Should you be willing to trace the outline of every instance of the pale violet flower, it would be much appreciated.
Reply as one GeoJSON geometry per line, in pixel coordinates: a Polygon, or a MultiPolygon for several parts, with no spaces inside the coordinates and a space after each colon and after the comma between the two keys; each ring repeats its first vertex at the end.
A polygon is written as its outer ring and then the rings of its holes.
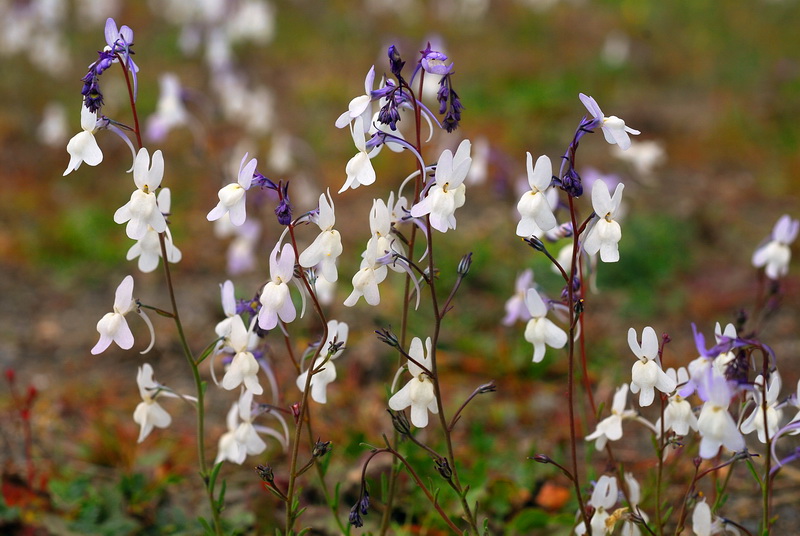
{"type": "Polygon", "coordinates": [[[800,229],[800,220],[793,219],[788,215],[783,215],[775,225],[768,242],[757,249],[752,258],[753,265],[758,268],[765,267],[765,274],[771,279],[778,279],[788,273],[791,251],[789,246],[796,238],[800,229]]]}
{"type": "Polygon", "coordinates": [[[436,166],[435,177],[435,182],[428,191],[426,196],[410,209],[411,216],[419,218],[429,214],[431,226],[441,232],[456,228],[455,210],[464,205],[466,188],[463,182],[469,170],[471,164],[470,149],[470,141],[465,139],[460,144],[454,156],[448,148],[441,155],[436,166]]]}
{"type": "Polygon", "coordinates": [[[517,205],[517,209],[521,215],[521,219],[516,228],[516,235],[523,237],[534,236],[541,237],[544,233],[556,227],[557,222],[546,196],[546,192],[551,185],[552,177],[552,165],[549,157],[543,155],[538,158],[534,167],[531,153],[527,152],[527,173],[530,190],[523,194],[517,205]]]}
{"type": "MultiPolygon", "coordinates": [[[[137,382],[142,402],[137,405],[133,415],[134,422],[140,425],[140,433],[138,439],[139,444],[150,434],[154,427],[165,428],[171,424],[171,416],[159,404],[156,400],[159,396],[178,397],[175,393],[168,390],[153,380],[154,371],[150,364],[146,363],[138,368],[137,382]]],[[[193,397],[186,396],[191,400],[197,400],[193,397]]]]}
{"type": "Polygon", "coordinates": [[[350,159],[346,165],[346,180],[344,184],[338,192],[340,194],[349,189],[355,189],[362,185],[369,185],[374,183],[376,179],[376,174],[371,162],[371,158],[375,156],[379,150],[380,146],[368,152],[362,122],[356,121],[351,127],[351,134],[358,153],[350,159]]]}
{"type": "Polygon", "coordinates": [[[605,116],[594,98],[581,93],[579,97],[581,101],[590,113],[598,122],[601,127],[606,140],[609,144],[617,144],[621,150],[627,150],[631,145],[629,134],[638,135],[640,131],[627,127],[623,120],[615,116],[605,116]]]}
{"type": "Polygon", "coordinates": [[[164,160],[160,150],[156,150],[153,154],[151,167],[149,154],[146,148],[141,148],[136,155],[133,170],[134,179],[137,189],[132,194],[128,203],[118,209],[114,215],[114,221],[119,224],[127,222],[126,231],[129,238],[136,240],[142,239],[147,232],[149,226],[158,233],[164,232],[167,226],[165,218],[159,209],[155,192],[162,182],[164,170],[164,160]]]}
{"type": "Polygon", "coordinates": [[[655,394],[653,389],[657,389],[665,394],[669,394],[675,390],[677,383],[663,371],[658,360],[659,343],[655,330],[648,325],[642,332],[642,341],[641,346],[637,339],[637,334],[635,328],[630,328],[628,334],[628,341],[630,349],[638,359],[632,367],[632,380],[630,389],[633,394],[639,393],[639,405],[643,407],[649,406],[653,402],[655,394]]]}
{"type": "Polygon", "coordinates": [[[153,344],[154,338],[153,328],[147,316],[139,310],[136,302],[132,296],[134,282],[132,276],[127,275],[117,288],[115,293],[114,310],[103,316],[97,324],[97,330],[101,337],[91,351],[94,356],[104,351],[114,342],[121,348],[127,350],[133,346],[134,338],[125,318],[128,313],[135,311],[144,319],[151,333],[151,343],[143,353],[149,351],[153,344]]]}
{"type": "Polygon", "coordinates": [[[586,233],[583,242],[583,247],[587,254],[593,255],[599,252],[602,262],[617,262],[619,258],[618,243],[621,238],[621,227],[615,218],[620,206],[624,185],[618,184],[612,197],[606,184],[602,181],[596,181],[592,188],[592,204],[596,216],[586,233]]]}
{"type": "Polygon", "coordinates": [[[81,109],[81,125],[82,131],[71,138],[67,145],[67,151],[70,156],[70,160],[66,169],[63,174],[64,177],[74,170],[77,170],[83,162],[90,166],[95,166],[101,163],[103,159],[103,155],[95,138],[94,133],[96,129],[97,117],[97,112],[92,112],[82,104],[81,109]]]}
{"type": "Polygon", "coordinates": [[[546,346],[558,349],[564,347],[568,340],[568,336],[566,332],[554,324],[553,322],[546,318],[547,311],[547,307],[538,292],[534,288],[529,288],[525,296],[525,303],[531,317],[526,326],[524,334],[525,340],[533,344],[534,348],[533,357],[533,363],[541,362],[545,354],[546,346]]]}
{"type": "Polygon", "coordinates": [[[270,255],[270,275],[271,279],[265,286],[260,297],[262,305],[258,315],[258,325],[265,330],[270,330],[276,327],[279,319],[286,323],[292,322],[296,317],[296,310],[291,298],[289,284],[293,276],[295,263],[295,253],[291,244],[285,243],[278,256],[280,245],[278,242],[270,255]]]}
{"type": "Polygon", "coordinates": [[[698,430],[702,438],[699,451],[699,455],[706,460],[716,456],[721,446],[733,451],[740,451],[746,446],[742,435],[738,429],[735,421],[728,411],[731,398],[731,392],[726,379],[709,372],[704,377],[705,388],[701,390],[706,398],[698,419],[698,430]]]}
{"type": "Polygon", "coordinates": [[[368,242],[361,264],[360,270],[352,277],[353,290],[344,303],[344,305],[350,307],[355,305],[362,295],[367,303],[374,306],[380,304],[380,295],[378,286],[386,277],[388,273],[387,265],[378,263],[378,258],[377,241],[375,237],[371,237],[368,242]]]}
{"type": "Polygon", "coordinates": [[[623,419],[635,419],[637,415],[636,411],[624,409],[627,404],[628,384],[623,384],[614,394],[611,410],[611,415],[599,422],[594,432],[585,438],[588,441],[594,440],[596,449],[601,450],[605,448],[607,441],[617,441],[623,436],[622,423],[623,419]]]}
{"type": "MultiPolygon", "coordinates": [[[[428,411],[437,415],[438,411],[433,382],[420,366],[409,360],[408,365],[408,371],[412,376],[411,380],[391,397],[388,404],[393,411],[401,411],[410,406],[411,410],[410,419],[413,425],[420,428],[426,427],[428,423],[428,411]]],[[[431,359],[432,346],[431,337],[427,338],[424,351],[421,339],[416,337],[412,340],[409,350],[409,355],[429,370],[432,364],[431,359]]]]}
{"type": "MultiPolygon", "coordinates": [[[[157,268],[162,254],[159,237],[159,233],[154,230],[151,226],[148,226],[146,234],[133,245],[128,251],[126,255],[126,260],[132,260],[138,258],[138,266],[139,270],[145,273],[151,272],[157,268]]],[[[167,227],[165,231],[165,246],[167,253],[167,262],[176,263],[182,259],[182,253],[174,244],[169,228],[167,227]]],[[[162,214],[169,214],[170,210],[170,190],[167,188],[163,188],[157,197],[157,205],[162,214]]]]}
{"type": "Polygon", "coordinates": [[[159,78],[160,91],[155,113],[148,118],[145,133],[146,138],[153,141],[162,141],[171,129],[187,124],[189,115],[183,103],[181,86],[178,77],[172,73],[164,73],[159,78]]]}
{"type": "MultiPolygon", "coordinates": [[[[617,501],[618,491],[617,478],[604,475],[600,477],[595,485],[589,504],[595,508],[594,512],[590,521],[591,532],[591,536],[601,536],[613,533],[615,521],[608,522],[611,514],[611,510],[617,501]]],[[[578,536],[586,534],[586,525],[582,522],[576,526],[575,532],[578,536]]]]}
{"type": "Polygon", "coordinates": [[[310,381],[311,393],[311,398],[315,401],[323,404],[327,402],[327,386],[336,379],[337,373],[333,360],[342,353],[347,340],[349,329],[347,323],[330,320],[328,324],[328,336],[322,347],[320,355],[315,359],[314,364],[297,378],[296,385],[300,390],[304,391],[308,376],[311,371],[316,371],[312,376],[310,381]],[[341,344],[338,350],[329,355],[330,344],[341,344]]]}
{"type": "Polygon", "coordinates": [[[226,340],[227,344],[235,354],[221,382],[222,387],[227,390],[232,390],[243,384],[247,390],[255,394],[263,394],[263,389],[258,379],[259,366],[253,354],[250,350],[251,332],[247,329],[241,316],[236,315],[231,318],[229,335],[226,340]]]}
{"type": "Polygon", "coordinates": [[[533,271],[529,268],[520,273],[517,277],[515,283],[515,292],[513,296],[506,301],[505,306],[506,315],[501,322],[503,325],[510,326],[514,324],[517,320],[526,321],[531,318],[531,314],[525,302],[525,298],[528,290],[532,288],[534,276],[533,271]]]}
{"type": "Polygon", "coordinates": [[[372,93],[375,75],[375,69],[373,65],[370,71],[366,75],[364,84],[365,90],[365,94],[356,97],[351,100],[348,106],[348,110],[340,115],[335,122],[336,128],[342,128],[353,122],[360,123],[361,132],[363,138],[363,133],[368,132],[370,126],[372,93]]]}
{"type": "Polygon", "coordinates": [[[219,202],[207,215],[208,222],[217,220],[227,213],[229,213],[231,223],[236,226],[241,226],[246,221],[246,191],[250,188],[257,163],[255,157],[245,164],[248,154],[246,153],[242,159],[240,165],[236,183],[231,183],[219,190],[218,194],[219,202]]]}
{"type": "Polygon", "coordinates": [[[755,380],[752,396],[755,403],[755,407],[748,417],[741,424],[741,433],[748,434],[757,431],[758,439],[763,443],[767,443],[767,436],[772,439],[779,429],[783,411],[779,406],[778,398],[781,387],[781,378],[776,370],[772,375],[766,391],[766,400],[763,393],[765,382],[763,376],[759,375],[755,380]],[[762,406],[766,401],[766,426],[765,423],[765,412],[762,406]]]}
{"type": "Polygon", "coordinates": [[[321,232],[309,246],[299,255],[298,262],[304,269],[319,265],[319,272],[327,281],[334,282],[338,279],[338,273],[336,265],[336,260],[343,251],[340,233],[334,229],[335,217],[333,201],[328,191],[328,196],[321,194],[319,200],[319,213],[314,219],[321,232]]]}

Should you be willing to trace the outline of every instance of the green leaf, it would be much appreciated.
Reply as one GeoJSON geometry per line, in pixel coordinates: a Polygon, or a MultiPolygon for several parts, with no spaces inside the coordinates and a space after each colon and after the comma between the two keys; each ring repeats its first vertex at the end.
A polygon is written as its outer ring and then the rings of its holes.
{"type": "Polygon", "coordinates": [[[224,460],[214,465],[211,472],[208,483],[208,489],[212,491],[214,489],[218,475],[224,462],[224,460]]]}

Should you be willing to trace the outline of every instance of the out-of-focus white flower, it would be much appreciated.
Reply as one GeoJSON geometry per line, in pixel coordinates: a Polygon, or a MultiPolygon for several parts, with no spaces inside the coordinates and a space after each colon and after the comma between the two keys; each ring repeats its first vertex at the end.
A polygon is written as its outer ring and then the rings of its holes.
{"type": "Polygon", "coordinates": [[[183,103],[181,86],[178,77],[172,73],[163,73],[159,79],[160,92],[155,113],[148,118],[145,133],[147,139],[157,142],[162,141],[171,129],[187,124],[189,115],[183,103]]]}
{"type": "Polygon", "coordinates": [[[663,147],[663,144],[657,141],[646,140],[632,143],[628,150],[622,150],[620,147],[613,151],[613,155],[617,158],[627,162],[632,165],[636,174],[642,177],[648,177],[652,175],[655,168],[666,161],[666,153],[663,147]]]}
{"type": "Polygon", "coordinates": [[[702,438],[698,455],[705,459],[715,457],[722,445],[732,451],[740,451],[746,446],[742,435],[738,429],[735,421],[728,411],[731,398],[731,390],[725,377],[717,376],[710,371],[705,374],[704,380],[705,386],[702,392],[707,397],[698,418],[698,430],[702,438]]]}
{"type": "Polygon", "coordinates": [[[752,260],[753,265],[758,268],[765,267],[765,274],[772,279],[778,279],[788,273],[791,251],[789,246],[796,238],[800,229],[800,220],[793,219],[788,215],[783,215],[774,226],[772,233],[768,242],[757,249],[754,254],[752,260]]]}
{"type": "MultiPolygon", "coordinates": [[[[668,403],[664,411],[664,430],[671,430],[679,436],[687,436],[690,430],[697,430],[697,418],[694,414],[691,405],[679,392],[676,392],[669,397],[668,403]]],[[[686,368],[682,367],[677,370],[670,368],[665,372],[676,382],[676,386],[688,383],[689,377],[686,368]]],[[[661,430],[660,417],[655,426],[658,433],[660,434],[661,430]]]]}
{"type": "Polygon", "coordinates": [[[374,306],[380,304],[380,295],[378,286],[386,277],[388,273],[387,265],[378,263],[377,240],[372,236],[368,242],[361,264],[360,270],[352,277],[353,290],[344,303],[344,305],[350,307],[356,304],[362,295],[367,303],[374,306]]]}
{"type": "MultiPolygon", "coordinates": [[[[609,524],[610,512],[611,508],[616,504],[618,492],[618,488],[616,478],[604,475],[597,480],[589,503],[595,510],[590,521],[591,532],[591,536],[602,536],[613,533],[615,522],[613,519],[609,524]]],[[[586,534],[586,528],[585,524],[581,522],[576,526],[575,533],[578,535],[586,534]]]]}
{"type": "Polygon", "coordinates": [[[93,112],[81,104],[81,125],[82,131],[71,138],[67,145],[67,151],[70,156],[70,160],[66,169],[62,175],[65,176],[74,170],[78,169],[83,162],[90,166],[96,166],[102,162],[103,155],[95,138],[94,133],[96,131],[97,117],[97,112],[93,112]]]}
{"type": "Polygon", "coordinates": [[[348,106],[348,110],[340,115],[335,122],[336,128],[342,128],[355,121],[360,124],[360,131],[362,135],[370,130],[370,119],[372,115],[371,106],[372,98],[371,94],[374,86],[375,70],[373,65],[365,78],[365,94],[357,96],[351,100],[348,106]]]}
{"type": "Polygon", "coordinates": [[[247,329],[241,316],[235,314],[230,321],[230,331],[226,340],[227,346],[231,348],[235,355],[221,382],[222,387],[227,390],[232,390],[243,384],[247,390],[255,394],[263,394],[263,389],[258,380],[259,365],[250,349],[251,331],[247,329]]]}
{"type": "MultiPolygon", "coordinates": [[[[410,418],[413,425],[423,429],[428,423],[428,411],[437,415],[438,409],[432,379],[415,363],[409,360],[408,365],[408,370],[412,377],[410,381],[390,398],[388,405],[392,410],[401,411],[410,406],[411,410],[410,418]]],[[[416,337],[412,340],[409,350],[409,355],[429,370],[432,364],[431,358],[432,344],[431,339],[427,337],[424,351],[421,339],[416,337]]]]}
{"type": "Polygon", "coordinates": [[[778,398],[781,387],[781,380],[777,370],[772,373],[770,382],[766,390],[766,399],[762,391],[765,385],[764,377],[760,375],[755,379],[752,397],[755,403],[755,407],[748,417],[741,424],[741,433],[748,434],[757,431],[758,439],[763,443],[767,443],[767,434],[770,438],[774,437],[779,428],[783,412],[778,406],[778,398]],[[765,422],[765,411],[762,407],[766,401],[766,425],[765,422]]]}
{"type": "Polygon", "coordinates": [[[46,146],[55,147],[60,146],[67,137],[68,130],[67,115],[63,106],[59,103],[55,102],[51,102],[45,107],[41,121],[37,129],[37,136],[40,142],[46,146]]]}
{"type": "Polygon", "coordinates": [[[504,325],[509,326],[513,324],[518,320],[525,321],[531,318],[531,314],[525,302],[527,291],[533,287],[534,272],[530,269],[526,269],[517,276],[515,284],[515,292],[513,296],[506,301],[505,306],[506,315],[501,322],[504,325]]]}
{"type": "MultiPolygon", "coordinates": [[[[137,382],[141,397],[143,401],[137,405],[133,415],[134,422],[140,425],[140,433],[137,442],[141,443],[151,432],[154,427],[165,428],[171,424],[171,416],[159,404],[156,400],[159,396],[175,397],[179,396],[167,390],[153,379],[154,370],[150,364],[146,363],[138,368],[137,382]]],[[[186,397],[193,400],[197,400],[193,397],[186,397]]]]}

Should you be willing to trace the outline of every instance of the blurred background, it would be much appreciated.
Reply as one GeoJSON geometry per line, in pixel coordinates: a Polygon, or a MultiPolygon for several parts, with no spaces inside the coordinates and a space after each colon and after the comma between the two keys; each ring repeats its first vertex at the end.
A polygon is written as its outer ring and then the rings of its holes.
{"type": "MultiPolygon", "coordinates": [[[[471,250],[475,260],[441,342],[453,409],[479,384],[496,379],[499,393],[472,404],[459,436],[471,475],[494,523],[506,524],[510,534],[567,532],[574,508],[556,475],[523,459],[536,451],[559,456],[568,437],[563,405],[565,355],[551,351],[543,364],[533,366],[521,323],[508,328],[499,324],[519,271],[531,267],[542,290],[557,298],[562,286],[547,264],[515,236],[517,198],[525,184],[525,151],[558,160],[585,111],[577,94],[593,95],[607,115],[617,115],[642,133],[624,154],[596,135],[583,138],[577,168],[585,178],[597,174],[626,183],[621,262],[599,267],[598,292],[587,299],[588,370],[598,399],[606,401],[633,364],[625,339],[628,327],[651,325],[672,337],[665,365],[684,365],[696,356],[690,322],[710,336],[715,322],[727,323],[754,305],[758,277],[750,256],[783,213],[799,217],[800,59],[793,29],[800,20],[800,3],[793,0],[755,0],[750,2],[534,0],[197,1],[0,0],[0,140],[0,294],[0,366],[16,371],[16,390],[31,384],[39,391],[31,413],[37,467],[50,479],[43,504],[31,508],[43,533],[188,533],[196,490],[191,410],[173,405],[174,425],[136,446],[137,428],[130,416],[139,399],[134,376],[143,356],[113,347],[99,357],[88,354],[96,339],[95,322],[113,306],[113,291],[126,274],[135,274],[135,297],[166,308],[161,270],[142,275],[125,255],[132,243],[111,217],[132,192],[130,149],[109,131],[97,133],[104,161],[62,176],[69,160],[65,143],[80,130],[80,81],[104,44],[106,17],[132,27],[139,73],[137,106],[147,148],[163,150],[167,166],[163,185],[172,189],[172,233],[184,257],[174,270],[184,321],[198,351],[213,339],[213,326],[222,317],[218,284],[232,276],[240,298],[252,295],[268,275],[268,254],[280,232],[267,195],[254,200],[261,228],[248,236],[226,237],[205,219],[221,186],[234,180],[243,153],[259,159],[258,170],[274,181],[288,180],[296,215],[315,208],[320,193],[344,184],[346,162],[355,153],[350,135],[333,124],[351,98],[362,93],[366,71],[387,72],[386,47],[395,43],[410,69],[428,41],[455,63],[454,87],[465,106],[460,127],[452,134],[436,133],[426,154],[428,160],[464,138],[472,139],[475,163],[456,231],[441,236],[437,244],[443,289],[453,280],[457,259],[471,250]],[[237,263],[237,247],[253,252],[252,265],[237,263]],[[509,455],[520,460],[509,470],[509,455]]],[[[350,322],[352,334],[327,406],[315,405],[319,430],[338,447],[330,479],[352,495],[363,440],[375,444],[392,426],[384,414],[386,386],[398,362],[370,333],[397,324],[402,278],[389,276],[379,308],[342,306],[367,236],[371,198],[384,197],[416,168],[407,154],[383,153],[375,159],[378,184],[334,197],[345,248],[332,316],[350,322]]],[[[798,378],[798,272],[794,266],[781,284],[783,307],[761,331],[778,356],[788,396],[798,378]]],[[[269,531],[277,505],[250,471],[229,466],[231,516],[244,531],[269,531]]],[[[192,384],[167,319],[156,318],[159,339],[150,355],[158,380],[179,389],[192,384]]],[[[9,390],[1,392],[5,482],[24,468],[20,422],[9,390]]],[[[128,126],[133,121],[121,70],[116,66],[102,75],[105,116],[128,126]]],[[[437,526],[424,504],[407,500],[399,504],[398,527],[437,526]]],[[[213,392],[209,435],[212,455],[231,393],[213,392]]],[[[275,365],[287,406],[297,399],[293,373],[276,350],[275,365]]],[[[300,347],[319,336],[308,316],[294,335],[300,347]]],[[[646,471],[634,444],[621,447],[620,458],[646,471]]],[[[411,334],[426,337],[430,318],[423,312],[412,321],[411,334]]],[[[136,349],[145,348],[146,328],[133,318],[136,349]]],[[[798,488],[796,476],[787,478],[785,498],[798,488]]],[[[282,464],[279,446],[270,444],[269,455],[282,464]]],[[[307,503],[320,504],[309,482],[307,503]]],[[[313,507],[307,518],[325,517],[313,507]]]]}

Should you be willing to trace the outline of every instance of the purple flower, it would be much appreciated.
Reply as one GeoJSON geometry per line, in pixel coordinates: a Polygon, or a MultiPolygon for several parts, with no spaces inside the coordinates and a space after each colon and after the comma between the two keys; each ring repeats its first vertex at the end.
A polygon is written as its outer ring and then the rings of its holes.
{"type": "Polygon", "coordinates": [[[134,90],[134,101],[138,91],[138,83],[137,74],[139,69],[131,57],[134,53],[131,49],[134,42],[134,36],[133,31],[129,26],[125,25],[118,29],[116,23],[112,18],[107,18],[104,32],[107,45],[112,53],[120,57],[127,70],[131,72],[133,78],[134,90]]]}
{"type": "Polygon", "coordinates": [[[426,49],[420,52],[422,55],[420,62],[421,67],[427,72],[429,73],[443,76],[448,75],[453,71],[453,63],[447,64],[448,57],[442,52],[432,50],[430,46],[430,42],[428,42],[426,49]]]}
{"type": "Polygon", "coordinates": [[[401,60],[400,54],[395,45],[391,45],[388,50],[388,55],[390,63],[390,68],[393,75],[399,79],[401,78],[401,72],[405,64],[405,62],[401,60]]]}

